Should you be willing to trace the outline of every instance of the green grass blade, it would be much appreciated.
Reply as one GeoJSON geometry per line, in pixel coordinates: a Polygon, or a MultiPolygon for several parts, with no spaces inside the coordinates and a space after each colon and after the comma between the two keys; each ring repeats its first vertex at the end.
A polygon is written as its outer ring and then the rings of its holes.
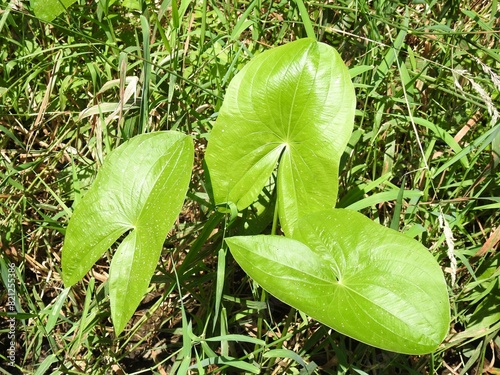
{"type": "Polygon", "coordinates": [[[309,13],[303,1],[304,0],[295,0],[298,8],[299,9],[299,13],[305,29],[306,31],[307,37],[316,40],[316,35],[309,16],[309,13]]]}
{"type": "Polygon", "coordinates": [[[139,130],[139,134],[149,131],[149,103],[150,93],[149,95],[150,88],[149,88],[151,77],[151,71],[150,38],[150,29],[148,20],[142,14],[140,18],[141,22],[143,41],[143,71],[142,76],[143,80],[142,85],[141,117],[140,127],[139,130]]]}

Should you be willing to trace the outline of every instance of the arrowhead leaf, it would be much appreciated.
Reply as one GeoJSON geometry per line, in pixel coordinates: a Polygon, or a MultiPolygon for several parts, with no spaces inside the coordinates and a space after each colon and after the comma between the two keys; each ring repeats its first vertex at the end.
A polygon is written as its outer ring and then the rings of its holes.
{"type": "Polygon", "coordinates": [[[60,14],[66,10],[69,6],[73,4],[76,0],[31,0],[31,4],[33,8],[35,15],[40,19],[44,21],[49,22],[56,18],[60,14]]]}
{"type": "Polygon", "coordinates": [[[300,216],[310,212],[334,207],[338,188],[338,167],[340,158],[352,132],[355,104],[354,90],[348,71],[341,58],[334,48],[310,39],[302,39],[265,52],[256,57],[237,74],[230,84],[209,140],[206,156],[216,203],[234,202],[241,211],[256,200],[279,161],[278,174],[278,198],[280,223],[286,234],[291,235],[300,216]]]}
{"type": "Polygon", "coordinates": [[[107,157],[92,186],[75,209],[68,226],[62,253],[63,280],[66,286],[71,286],[80,280],[109,247],[126,233],[111,263],[109,280],[112,318],[117,334],[121,332],[139,304],[148,287],[162,249],[164,240],[181,209],[190,180],[194,150],[190,137],[178,132],[170,131],[139,135],[116,149],[107,157]]]}
{"type": "Polygon", "coordinates": [[[294,239],[277,236],[261,236],[235,237],[226,239],[232,254],[243,269],[265,289],[283,301],[340,332],[365,343],[391,351],[409,354],[422,354],[434,351],[445,337],[450,319],[448,298],[446,284],[440,267],[426,248],[419,243],[397,232],[379,225],[360,214],[349,210],[334,209],[315,213],[300,220],[299,227],[294,239]]]}

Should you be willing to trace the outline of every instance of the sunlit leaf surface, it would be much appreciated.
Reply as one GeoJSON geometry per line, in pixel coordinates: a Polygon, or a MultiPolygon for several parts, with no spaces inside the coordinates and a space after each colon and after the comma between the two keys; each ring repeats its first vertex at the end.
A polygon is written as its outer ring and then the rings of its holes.
{"type": "Polygon", "coordinates": [[[410,354],[422,354],[434,351],[447,334],[450,317],[447,289],[443,274],[435,259],[423,245],[397,232],[379,225],[355,211],[336,209],[316,213],[301,219],[294,239],[277,236],[261,236],[233,237],[226,240],[234,257],[243,269],[265,289],[281,300],[340,332],[365,343],[391,351],[410,354]]]}
{"type": "Polygon", "coordinates": [[[159,132],[137,136],[119,147],[108,156],[93,185],[75,209],[68,226],[62,253],[63,280],[66,286],[71,286],[80,280],[111,245],[125,234],[111,263],[109,279],[112,318],[117,334],[121,331],[136,309],[146,291],[157,264],[165,238],[182,206],[189,183],[193,161],[193,146],[191,138],[179,132],[159,132]]]}
{"type": "Polygon", "coordinates": [[[299,217],[307,213],[335,206],[338,186],[338,166],[341,155],[352,132],[355,102],[354,90],[346,67],[335,49],[325,44],[308,39],[303,39],[274,49],[269,50],[253,59],[231,82],[215,125],[210,136],[206,159],[210,174],[216,203],[233,202],[241,210],[253,203],[279,162],[278,173],[278,198],[280,223],[286,234],[291,236],[299,217]]]}
{"type": "Polygon", "coordinates": [[[76,0],[31,0],[31,4],[34,12],[37,17],[44,21],[49,22],[56,18],[60,14],[66,10],[69,6],[73,4],[76,0]]]}

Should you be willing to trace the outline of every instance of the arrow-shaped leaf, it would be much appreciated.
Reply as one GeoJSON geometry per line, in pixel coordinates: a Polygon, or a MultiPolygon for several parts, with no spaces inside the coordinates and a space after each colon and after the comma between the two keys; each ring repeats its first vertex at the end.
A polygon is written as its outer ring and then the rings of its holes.
{"type": "Polygon", "coordinates": [[[121,332],[139,304],[148,286],[157,264],[165,238],[182,206],[189,183],[193,161],[193,145],[190,137],[178,132],[158,132],[138,136],[117,148],[108,156],[93,185],[75,209],[68,226],[62,253],[63,280],[66,286],[70,286],[79,281],[110,246],[126,233],[112,261],[109,280],[112,318],[117,334],[121,332]]]}
{"type": "Polygon", "coordinates": [[[355,211],[337,209],[315,213],[300,220],[295,239],[277,236],[261,236],[233,237],[226,240],[234,257],[243,269],[265,289],[281,300],[340,332],[371,345],[396,352],[411,354],[422,354],[434,351],[446,335],[450,318],[447,288],[441,269],[429,251],[419,243],[397,232],[379,225],[355,211]]]}
{"type": "Polygon", "coordinates": [[[280,160],[278,171],[278,198],[280,222],[286,234],[291,235],[298,219],[303,214],[335,206],[338,187],[338,167],[340,158],[352,132],[355,102],[354,90],[347,70],[341,58],[334,48],[310,39],[303,39],[265,52],[255,58],[242,69],[231,82],[209,140],[206,156],[216,203],[234,202],[240,211],[254,202],[280,160]]]}

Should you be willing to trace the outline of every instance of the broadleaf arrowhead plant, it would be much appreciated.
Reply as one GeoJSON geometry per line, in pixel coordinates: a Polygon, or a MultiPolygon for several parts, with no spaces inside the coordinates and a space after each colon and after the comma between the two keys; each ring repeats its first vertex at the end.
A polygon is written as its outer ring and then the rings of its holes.
{"type": "Polygon", "coordinates": [[[136,309],[147,289],[155,269],[167,234],[179,213],[185,198],[190,179],[194,150],[192,140],[182,133],[170,131],[140,135],[125,143],[113,151],[107,158],[91,188],[76,207],[69,223],[62,252],[63,280],[66,286],[71,286],[80,280],[111,245],[117,241],[122,235],[127,234],[119,246],[111,264],[109,278],[111,313],[116,332],[120,333],[136,309]]]}
{"type": "MultiPolygon", "coordinates": [[[[209,140],[206,160],[215,202],[240,211],[253,204],[277,168],[274,229],[278,218],[285,236],[262,235],[225,238],[231,253],[244,270],[263,287],[278,298],[342,333],[374,346],[401,353],[422,354],[435,350],[446,334],[450,317],[446,284],[438,263],[423,245],[395,231],[384,227],[353,211],[334,209],[337,197],[339,161],[353,129],[355,102],[354,90],[346,67],[335,49],[311,39],[303,39],[265,52],[253,59],[231,82],[209,140]]],[[[116,332],[120,333],[138,305],[153,274],[165,237],[181,207],[187,191],[193,160],[193,146],[189,137],[176,132],[161,132],[138,136],[115,150],[108,157],[93,186],[76,208],[68,226],[62,257],[63,279],[67,286],[76,283],[120,236],[126,234],[111,263],[109,285],[112,317],[116,332]]]]}
{"type": "Polygon", "coordinates": [[[278,163],[278,202],[280,223],[285,233],[291,235],[300,216],[308,212],[335,207],[338,186],[338,167],[340,159],[352,132],[355,104],[354,89],[347,69],[337,51],[325,44],[308,39],[303,39],[268,51],[256,57],[241,70],[230,83],[207,147],[206,160],[212,181],[215,202],[220,205],[232,201],[241,211],[256,200],[278,163]]]}
{"type": "Polygon", "coordinates": [[[232,81],[210,138],[206,156],[216,203],[233,203],[241,210],[253,202],[278,163],[277,183],[279,220],[286,236],[297,240],[271,236],[258,236],[227,238],[226,242],[240,266],[265,289],[282,300],[341,332],[372,345],[397,352],[419,354],[433,351],[444,338],[450,320],[446,284],[438,264],[422,245],[398,233],[383,227],[352,211],[333,209],[336,198],[340,157],[352,132],[355,101],[354,92],[347,69],[333,47],[305,38],[262,54],[249,63],[232,81]]]}
{"type": "Polygon", "coordinates": [[[406,354],[421,354],[433,351],[441,342],[447,332],[449,320],[449,310],[446,284],[440,268],[433,257],[423,245],[395,231],[377,224],[355,211],[339,209],[315,212],[301,219],[293,240],[280,236],[249,236],[233,237],[226,240],[234,257],[244,270],[273,295],[314,318],[340,332],[364,342],[385,349],[406,354]]]}

